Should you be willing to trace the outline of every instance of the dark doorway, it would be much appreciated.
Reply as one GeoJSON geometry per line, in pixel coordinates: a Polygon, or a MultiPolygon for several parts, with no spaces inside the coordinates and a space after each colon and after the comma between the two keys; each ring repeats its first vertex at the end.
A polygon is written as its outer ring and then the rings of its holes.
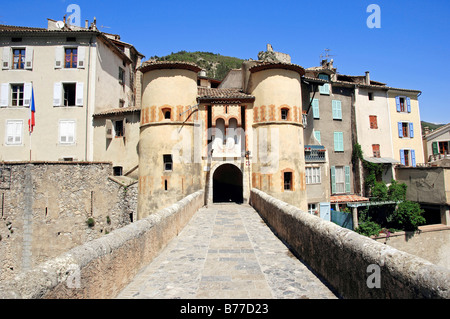
{"type": "Polygon", "coordinates": [[[223,164],[215,170],[213,177],[213,202],[230,202],[243,203],[243,178],[241,170],[235,166],[231,164],[223,164]]]}

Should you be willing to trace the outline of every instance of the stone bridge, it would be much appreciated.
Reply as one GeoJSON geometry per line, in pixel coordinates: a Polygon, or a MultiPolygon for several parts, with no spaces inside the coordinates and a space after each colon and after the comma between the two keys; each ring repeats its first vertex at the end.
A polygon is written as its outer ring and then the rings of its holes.
{"type": "Polygon", "coordinates": [[[204,206],[204,191],[198,191],[175,204],[152,215],[71,250],[0,285],[0,298],[167,298],[199,299],[208,298],[242,298],[263,299],[312,298],[317,299],[336,298],[450,298],[450,270],[438,266],[412,255],[405,253],[303,212],[256,189],[252,189],[250,205],[227,204],[204,206]]]}

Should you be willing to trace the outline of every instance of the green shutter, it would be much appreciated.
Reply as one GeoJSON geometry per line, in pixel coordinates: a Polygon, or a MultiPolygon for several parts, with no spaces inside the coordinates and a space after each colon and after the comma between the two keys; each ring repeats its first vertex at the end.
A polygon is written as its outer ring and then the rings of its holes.
{"type": "Polygon", "coordinates": [[[319,131],[314,131],[314,135],[316,139],[320,144],[321,142],[321,132],[319,131]]]}
{"type": "Polygon", "coordinates": [[[335,168],[335,166],[332,166],[331,169],[331,192],[333,195],[336,191],[335,168]]]}
{"type": "Polygon", "coordinates": [[[432,145],[432,149],[433,155],[439,154],[438,142],[433,142],[432,145]]]}
{"type": "Polygon", "coordinates": [[[334,150],[337,152],[343,152],[344,150],[343,133],[344,132],[334,132],[334,150]]]}
{"type": "Polygon", "coordinates": [[[318,99],[314,99],[312,102],[313,116],[313,117],[318,119],[319,117],[320,119],[319,105],[319,101],[318,99]]]}
{"type": "Polygon", "coordinates": [[[337,100],[332,100],[332,113],[333,119],[342,119],[342,112],[341,101],[337,100]]]}
{"type": "Polygon", "coordinates": [[[350,188],[350,168],[349,166],[345,166],[345,191],[346,193],[350,193],[351,189],[350,188]]]}

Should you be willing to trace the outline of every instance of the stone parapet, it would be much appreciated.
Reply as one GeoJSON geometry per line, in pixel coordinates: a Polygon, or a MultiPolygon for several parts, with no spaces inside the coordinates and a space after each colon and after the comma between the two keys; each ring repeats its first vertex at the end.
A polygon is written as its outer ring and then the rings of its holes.
{"type": "Polygon", "coordinates": [[[146,218],[113,231],[107,235],[77,247],[30,270],[19,274],[13,279],[0,284],[0,299],[55,299],[64,298],[70,299],[85,299],[112,298],[116,296],[142,268],[153,260],[167,244],[172,239],[179,233],[198,209],[204,205],[204,190],[199,190],[167,208],[162,209],[146,218]]]}
{"type": "Polygon", "coordinates": [[[302,211],[295,207],[272,197],[257,189],[251,189],[251,204],[273,229],[282,240],[289,245],[292,251],[336,290],[338,294],[344,298],[353,298],[364,299],[377,298],[381,299],[450,298],[450,269],[438,266],[420,258],[375,241],[371,239],[302,211]]]}

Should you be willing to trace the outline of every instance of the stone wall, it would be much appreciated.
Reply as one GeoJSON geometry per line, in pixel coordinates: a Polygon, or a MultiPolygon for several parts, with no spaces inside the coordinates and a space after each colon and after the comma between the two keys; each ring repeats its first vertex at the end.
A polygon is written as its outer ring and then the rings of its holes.
{"type": "Polygon", "coordinates": [[[130,215],[136,210],[137,196],[137,184],[122,184],[109,178],[112,174],[112,167],[111,163],[63,162],[33,162],[31,163],[5,163],[1,164],[0,193],[0,280],[9,279],[20,272],[27,270],[74,247],[103,236],[115,229],[120,228],[130,223],[130,215]],[[91,227],[87,223],[88,218],[92,218],[95,224],[91,227]]]}
{"type": "Polygon", "coordinates": [[[252,189],[251,196],[251,204],[274,230],[280,238],[288,244],[292,251],[335,289],[343,298],[396,298],[400,299],[421,298],[450,298],[450,270],[433,264],[427,261],[378,242],[304,212],[295,207],[274,198],[256,189],[252,189]]]}
{"type": "Polygon", "coordinates": [[[148,217],[111,232],[107,235],[76,247],[26,272],[22,272],[12,280],[0,285],[0,298],[21,298],[25,299],[50,298],[91,298],[113,298],[133,279],[140,269],[152,261],[168,243],[171,239],[178,235],[194,214],[204,203],[204,191],[201,190],[166,208],[152,214],[148,217]]]}

